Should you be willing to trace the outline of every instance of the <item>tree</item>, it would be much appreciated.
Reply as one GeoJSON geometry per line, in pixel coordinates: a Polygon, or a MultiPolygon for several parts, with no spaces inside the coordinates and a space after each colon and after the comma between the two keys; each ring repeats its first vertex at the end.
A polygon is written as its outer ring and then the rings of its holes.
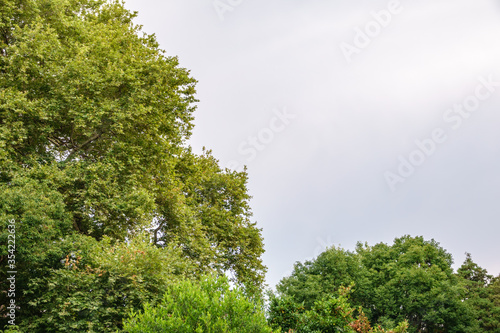
{"type": "Polygon", "coordinates": [[[391,246],[381,243],[371,246],[359,244],[354,252],[331,248],[319,255],[315,260],[301,264],[297,264],[291,276],[282,280],[277,288],[280,297],[289,297],[298,304],[304,304],[306,311],[312,309],[313,304],[327,295],[338,296],[334,288],[345,287],[354,282],[355,287],[349,302],[355,307],[361,307],[370,322],[392,329],[396,324],[407,320],[409,324],[409,332],[427,331],[440,332],[463,332],[474,323],[470,310],[462,301],[464,291],[451,267],[452,257],[433,240],[427,241],[420,237],[405,236],[396,239],[391,246]]]}
{"type": "Polygon", "coordinates": [[[272,330],[268,327],[264,313],[261,308],[246,298],[244,293],[237,288],[231,290],[226,277],[203,276],[197,283],[186,280],[169,286],[168,290],[160,304],[155,307],[147,303],[143,312],[132,312],[130,319],[126,320],[124,328],[129,333],[165,332],[186,333],[198,332],[203,333],[215,333],[219,332],[236,333],[272,333],[272,330]]]}
{"type": "Polygon", "coordinates": [[[366,289],[367,299],[371,304],[371,319],[378,322],[382,322],[387,319],[398,321],[408,319],[410,326],[410,332],[417,332],[421,330],[452,332],[463,332],[471,323],[472,319],[468,310],[461,301],[463,290],[459,285],[451,267],[453,262],[451,256],[434,240],[427,241],[420,237],[405,236],[395,240],[393,245],[378,244],[373,247],[358,245],[357,251],[362,258],[363,265],[366,269],[366,278],[370,283],[371,287],[367,286],[371,292],[366,289]]]}
{"type": "Polygon", "coordinates": [[[322,253],[314,260],[303,263],[298,262],[294,265],[294,269],[291,276],[280,281],[276,288],[280,294],[293,296],[294,300],[299,303],[303,303],[306,308],[311,308],[314,302],[325,296],[337,293],[340,287],[347,287],[353,282],[360,280],[361,264],[359,258],[355,253],[340,248],[332,247],[322,253]]]}
{"type": "MultiPolygon", "coordinates": [[[[72,253],[78,253],[83,243],[108,239],[119,244],[126,243],[147,231],[154,246],[178,251],[178,257],[187,259],[197,273],[214,271],[220,274],[230,273],[235,283],[256,298],[260,298],[265,270],[261,260],[263,249],[261,232],[251,220],[246,172],[223,170],[208,150],[199,156],[193,153],[186,143],[191,133],[195,99],[195,82],[188,70],[181,68],[176,57],[168,56],[159,47],[154,35],[146,35],[133,21],[135,16],[120,1],[92,0],[2,0],[0,7],[0,188],[5,195],[0,200],[1,227],[13,218],[19,226],[18,263],[24,267],[18,281],[22,292],[17,301],[25,307],[32,298],[54,300],[57,291],[41,288],[27,282],[40,277],[40,272],[49,272],[63,287],[82,279],[82,289],[73,291],[83,293],[97,278],[95,274],[102,263],[91,256],[87,257],[87,263],[76,271],[68,270],[60,262],[72,253]],[[83,236],[86,242],[67,241],[83,236]],[[87,265],[93,273],[85,272],[87,265]]],[[[48,311],[33,308],[28,312],[19,311],[21,323],[48,320],[48,311]]],[[[0,263],[6,262],[6,234],[0,228],[0,263]]],[[[2,270],[0,287],[5,290],[5,276],[2,270]]],[[[5,323],[2,314],[5,309],[0,309],[0,326],[5,323]]],[[[111,285],[99,280],[104,291],[111,285]]],[[[126,274],[116,268],[114,275],[126,274]]],[[[112,306],[103,301],[100,306],[112,306]]]]}
{"type": "Polygon", "coordinates": [[[272,292],[269,292],[269,304],[267,313],[268,315],[268,321],[270,326],[275,329],[280,329],[284,332],[290,332],[297,328],[303,320],[306,309],[303,304],[298,303],[292,296],[286,295],[277,295],[272,292]]]}
{"type": "Polygon", "coordinates": [[[189,150],[181,155],[176,164],[173,177],[163,179],[159,182],[164,185],[159,189],[157,198],[160,203],[156,212],[155,241],[158,245],[170,243],[177,238],[186,255],[196,260],[201,267],[211,267],[220,273],[229,272],[236,277],[235,281],[250,295],[260,295],[264,281],[264,268],[260,258],[264,251],[260,231],[250,219],[252,214],[248,202],[250,198],[247,192],[247,174],[242,172],[223,171],[208,151],[200,156],[193,155],[189,150]]]}
{"type": "Polygon", "coordinates": [[[468,332],[500,332],[500,278],[495,278],[488,274],[487,270],[482,268],[475,263],[469,253],[466,253],[466,258],[463,264],[457,271],[457,275],[460,279],[466,290],[464,301],[472,308],[475,320],[475,325],[468,330],[468,332]]]}

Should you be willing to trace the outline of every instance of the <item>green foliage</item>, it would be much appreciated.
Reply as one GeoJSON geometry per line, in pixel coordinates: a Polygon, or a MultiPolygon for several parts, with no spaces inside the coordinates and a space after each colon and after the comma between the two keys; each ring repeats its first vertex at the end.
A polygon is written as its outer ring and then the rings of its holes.
{"type": "Polygon", "coordinates": [[[158,209],[157,229],[159,236],[154,238],[156,243],[169,244],[175,237],[186,255],[196,260],[202,267],[209,266],[221,273],[230,271],[237,279],[232,280],[242,286],[248,295],[261,296],[265,269],[260,258],[264,251],[260,230],[250,221],[251,213],[248,201],[250,197],[247,192],[247,174],[243,172],[239,173],[221,169],[209,151],[200,156],[196,156],[186,150],[180,157],[175,166],[174,179],[164,179],[164,183],[173,184],[163,187],[157,198],[160,202],[158,209]]]}
{"type": "Polygon", "coordinates": [[[378,244],[373,247],[358,245],[357,252],[362,259],[365,275],[363,289],[362,306],[371,310],[370,317],[374,322],[386,320],[393,320],[397,322],[407,319],[410,325],[410,332],[417,332],[423,330],[454,332],[462,332],[473,323],[467,307],[462,303],[463,288],[459,285],[451,267],[452,263],[452,258],[435,240],[427,241],[420,237],[413,237],[405,236],[395,240],[393,245],[378,244]]]}
{"type": "Polygon", "coordinates": [[[37,181],[24,177],[16,177],[8,184],[0,184],[0,191],[0,245],[0,261],[3,267],[0,271],[0,305],[0,328],[7,322],[4,316],[6,309],[3,305],[7,303],[7,286],[6,266],[8,253],[7,240],[9,234],[7,226],[12,222],[15,226],[15,269],[18,273],[16,277],[16,304],[25,304],[28,300],[22,293],[28,289],[28,284],[32,277],[44,275],[49,268],[58,266],[61,255],[61,250],[58,244],[61,237],[71,229],[71,215],[65,209],[62,195],[58,192],[50,189],[47,183],[37,181]]]}
{"type": "Polygon", "coordinates": [[[223,276],[216,277],[212,276],[203,276],[200,281],[195,282],[188,280],[181,281],[169,287],[161,303],[156,306],[146,304],[143,312],[133,312],[130,319],[126,320],[124,330],[130,333],[166,332],[179,333],[217,333],[221,332],[234,333],[258,333],[263,332],[273,333],[267,325],[266,319],[260,306],[248,300],[242,291],[237,288],[231,290],[227,278],[223,276]]]}
{"type": "Polygon", "coordinates": [[[342,295],[336,297],[332,295],[329,295],[315,301],[311,309],[306,311],[300,320],[296,329],[297,333],[329,333],[346,332],[353,333],[356,331],[350,326],[354,321],[353,313],[355,309],[351,307],[346,296],[342,295]]]}
{"type": "Polygon", "coordinates": [[[30,162],[30,156],[36,160],[43,158],[50,160],[57,156],[65,161],[84,160],[94,161],[107,156],[126,165],[129,171],[143,168],[136,162],[144,162],[148,167],[151,160],[159,161],[170,154],[165,148],[174,148],[183,142],[192,127],[194,80],[188,76],[188,71],[177,67],[178,63],[176,58],[164,56],[153,36],[140,35],[140,27],[132,25],[133,14],[129,12],[118,2],[80,0],[76,1],[63,0],[21,1],[5,1],[13,8],[21,6],[21,11],[12,11],[11,26],[4,27],[8,31],[0,67],[2,71],[1,115],[5,125],[15,125],[12,130],[7,130],[9,137],[18,139],[14,145],[7,140],[3,141],[13,159],[30,162]]]}
{"type": "Polygon", "coordinates": [[[306,308],[311,308],[315,301],[325,296],[332,294],[336,294],[340,286],[348,286],[354,281],[358,281],[360,273],[360,262],[359,258],[355,253],[339,248],[332,247],[327,251],[323,252],[314,261],[307,261],[303,264],[298,262],[294,265],[294,269],[291,277],[283,279],[277,286],[277,290],[284,295],[292,295],[297,302],[303,303],[306,308]]]}
{"type": "Polygon", "coordinates": [[[471,255],[467,252],[466,259],[462,265],[457,271],[457,275],[460,279],[466,290],[465,297],[465,303],[471,307],[475,318],[475,325],[467,330],[467,332],[475,333],[484,332],[491,332],[500,333],[500,277],[496,278],[488,274],[486,270],[478,266],[472,259],[471,255]]]}
{"type": "MultiPolygon", "coordinates": [[[[0,198],[0,263],[6,260],[6,222],[14,218],[17,225],[18,299],[18,319],[30,332],[65,331],[75,328],[102,331],[118,327],[125,312],[142,307],[142,301],[155,302],[170,281],[209,271],[230,274],[247,295],[258,299],[261,295],[265,269],[261,260],[263,249],[261,232],[251,220],[246,172],[240,173],[222,169],[208,150],[200,156],[193,154],[186,143],[193,126],[195,83],[188,70],[180,67],[178,60],[160,49],[154,35],[146,35],[133,21],[135,14],[125,9],[122,2],[113,0],[0,0],[0,191],[5,194],[0,198]],[[114,254],[129,248],[144,252],[149,257],[137,256],[127,264],[114,254]],[[67,259],[73,266],[69,268],[62,264],[67,259]]],[[[0,307],[0,328],[6,323],[2,314],[5,309],[0,307]]],[[[1,290],[5,291],[5,278],[2,270],[1,290]]],[[[0,291],[0,300],[4,300],[5,293],[0,291]]]]}
{"type": "Polygon", "coordinates": [[[268,321],[271,327],[276,328],[281,328],[285,332],[297,328],[303,317],[306,308],[301,304],[297,303],[291,296],[283,295],[278,296],[271,292],[269,294],[269,298],[268,321]]]}
{"type": "Polygon", "coordinates": [[[352,283],[356,285],[349,302],[356,307],[361,307],[369,320],[375,324],[390,328],[405,321],[409,322],[409,332],[417,332],[421,330],[449,332],[462,332],[474,325],[471,311],[467,305],[462,302],[464,290],[451,268],[452,260],[451,256],[433,240],[427,242],[421,237],[404,236],[395,240],[392,246],[381,243],[374,246],[358,244],[355,253],[335,248],[328,249],[315,260],[295,265],[294,271],[290,277],[283,279],[277,287],[281,297],[290,297],[298,304],[303,304],[307,310],[311,310],[315,303],[328,295],[339,296],[335,289],[352,283]]]}
{"type": "Polygon", "coordinates": [[[187,276],[194,274],[194,269],[187,260],[182,258],[180,250],[173,248],[159,248],[152,245],[147,237],[138,236],[127,243],[119,242],[113,243],[107,238],[99,242],[90,237],[78,235],[61,241],[60,248],[78,248],[77,251],[68,252],[65,258],[58,264],[62,267],[48,270],[41,277],[32,277],[25,292],[26,301],[20,326],[31,332],[44,332],[49,331],[64,332],[68,331],[113,332],[122,327],[122,321],[132,309],[141,309],[143,302],[156,303],[162,296],[169,284],[179,279],[182,273],[187,276]]]}
{"type": "Polygon", "coordinates": [[[408,324],[406,321],[400,323],[395,329],[387,330],[380,326],[372,328],[368,319],[365,315],[361,307],[355,308],[352,306],[349,299],[352,292],[352,287],[340,287],[336,294],[328,294],[315,301],[311,308],[306,311],[302,305],[298,305],[290,296],[286,296],[278,297],[272,294],[270,304],[269,321],[273,328],[280,328],[285,331],[297,333],[335,333],[339,332],[354,333],[403,333],[407,332],[408,324]]]}
{"type": "Polygon", "coordinates": [[[59,187],[72,214],[76,231],[99,238],[104,234],[121,238],[148,220],[142,213],[153,210],[155,178],[156,173],[171,174],[170,160],[182,151],[182,145],[190,134],[194,97],[194,81],[186,70],[179,68],[177,58],[165,56],[159,49],[154,37],[139,33],[141,28],[130,23],[133,17],[119,2],[93,1],[46,0],[29,2],[8,0],[12,8],[22,6],[22,11],[14,11],[4,49],[5,56],[0,58],[0,113],[1,125],[0,145],[2,152],[0,162],[11,169],[11,173],[4,174],[7,179],[21,167],[35,167],[41,164],[56,163],[65,170],[66,182],[59,187]]]}

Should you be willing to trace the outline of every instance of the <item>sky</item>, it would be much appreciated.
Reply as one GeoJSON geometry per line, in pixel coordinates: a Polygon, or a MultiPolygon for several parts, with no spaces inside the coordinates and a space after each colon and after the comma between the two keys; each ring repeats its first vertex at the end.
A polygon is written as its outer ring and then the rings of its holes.
{"type": "Polygon", "coordinates": [[[500,274],[500,130],[500,42],[500,2],[493,0],[392,1],[366,0],[126,0],[127,8],[140,12],[135,22],[142,25],[145,32],[156,35],[161,48],[170,56],[178,56],[181,67],[187,68],[198,81],[194,131],[190,143],[196,153],[207,147],[224,167],[240,170],[247,165],[253,219],[262,230],[266,251],[262,259],[269,270],[265,279],[271,288],[291,272],[296,261],[310,260],[332,245],[353,250],[357,242],[388,243],[404,235],[420,236],[438,241],[454,257],[456,269],[470,252],[474,261],[494,275],[500,274]]]}

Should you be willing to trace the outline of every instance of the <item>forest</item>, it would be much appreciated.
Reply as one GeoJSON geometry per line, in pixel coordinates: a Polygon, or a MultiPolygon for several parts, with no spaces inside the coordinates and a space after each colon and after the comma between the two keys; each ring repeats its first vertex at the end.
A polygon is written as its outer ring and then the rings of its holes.
{"type": "Polygon", "coordinates": [[[425,332],[500,332],[500,277],[494,277],[474,262],[470,253],[458,270],[453,269],[453,257],[437,241],[406,235],[395,239],[393,244],[358,244],[354,251],[331,246],[313,260],[296,263],[291,274],[272,289],[265,284],[264,245],[262,231],[252,219],[247,172],[223,168],[209,149],[197,155],[189,145],[196,108],[196,81],[187,69],[180,67],[178,58],[162,51],[154,35],[144,33],[134,22],[135,15],[122,2],[98,0],[0,0],[0,329],[4,332],[196,332],[200,333],[237,332],[317,332],[408,333],[425,332]]]}

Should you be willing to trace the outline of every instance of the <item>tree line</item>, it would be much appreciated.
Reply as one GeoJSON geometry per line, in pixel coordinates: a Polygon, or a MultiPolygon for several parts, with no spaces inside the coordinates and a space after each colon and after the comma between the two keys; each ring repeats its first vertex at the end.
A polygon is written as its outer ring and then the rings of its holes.
{"type": "Polygon", "coordinates": [[[0,248],[0,328],[7,332],[316,332],[499,332],[499,282],[469,258],[456,273],[451,268],[451,256],[435,242],[407,236],[396,240],[394,245],[359,245],[354,253],[333,247],[312,261],[296,265],[292,275],[282,280],[275,291],[266,295],[264,280],[266,269],[261,258],[264,251],[261,231],[251,219],[246,173],[222,168],[208,149],[196,155],[187,143],[193,127],[193,114],[196,108],[196,81],[187,69],[180,67],[178,59],[161,50],[154,35],[145,34],[133,21],[136,15],[118,1],[92,0],[0,0],[0,248]],[[16,271],[14,281],[7,271],[16,271]]]}

